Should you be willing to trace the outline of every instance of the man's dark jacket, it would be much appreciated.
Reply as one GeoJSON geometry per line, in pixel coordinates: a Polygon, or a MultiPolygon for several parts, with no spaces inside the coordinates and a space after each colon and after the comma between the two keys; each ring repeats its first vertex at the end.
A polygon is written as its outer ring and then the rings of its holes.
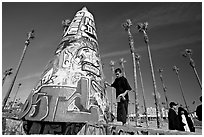
{"type": "Polygon", "coordinates": [[[169,130],[180,130],[181,128],[181,124],[178,117],[177,113],[171,108],[170,107],[168,114],[168,120],[169,126],[169,130]]]}
{"type": "Polygon", "coordinates": [[[201,121],[202,121],[202,105],[199,105],[196,110],[196,115],[198,116],[198,120],[201,121]]]}

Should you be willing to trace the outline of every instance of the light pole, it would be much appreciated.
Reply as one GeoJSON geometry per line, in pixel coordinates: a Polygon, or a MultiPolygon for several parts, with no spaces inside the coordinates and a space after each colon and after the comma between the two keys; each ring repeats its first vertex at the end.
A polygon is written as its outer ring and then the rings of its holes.
{"type": "MultiPolygon", "coordinates": [[[[114,73],[114,69],[115,63],[112,59],[110,62],[110,65],[112,73],[112,84],[114,81],[114,76],[113,78],[114,73]]],[[[113,94],[113,88],[111,88],[111,113],[113,113],[113,106],[112,108],[113,104],[113,96],[112,98],[113,94]]]]}
{"type": "Polygon", "coordinates": [[[190,65],[193,69],[196,76],[196,77],[202,91],[202,85],[199,77],[195,67],[195,63],[191,56],[192,54],[192,50],[190,49],[186,49],[182,55],[185,57],[188,57],[190,61],[190,65]]]}
{"type": "Polygon", "coordinates": [[[178,78],[180,88],[182,95],[186,108],[189,114],[189,112],[190,112],[187,105],[184,95],[182,86],[180,78],[178,73],[179,69],[177,66],[173,66],[173,71],[175,71],[178,78]]]}
{"type": "Polygon", "coordinates": [[[167,89],[164,83],[162,73],[163,69],[159,68],[158,70],[162,84],[164,92],[166,104],[166,108],[169,109],[169,105],[168,107],[169,103],[166,92],[167,92],[167,89]]]}
{"type": "Polygon", "coordinates": [[[13,108],[14,106],[15,103],[14,103],[18,92],[20,87],[22,84],[20,83],[19,82],[18,87],[13,100],[13,108]]]}
{"type": "Polygon", "coordinates": [[[154,90],[154,96],[156,109],[157,121],[157,128],[160,128],[159,112],[158,103],[157,94],[158,90],[157,92],[156,82],[155,79],[153,66],[151,54],[150,49],[149,43],[149,39],[146,32],[147,30],[148,23],[146,22],[144,23],[139,23],[137,27],[138,27],[138,31],[143,33],[144,35],[144,40],[147,46],[148,54],[150,65],[152,77],[153,84],[154,90]]]}
{"type": "Polygon", "coordinates": [[[29,46],[30,42],[31,41],[29,40],[34,38],[34,30],[32,30],[32,31],[28,33],[28,36],[26,41],[25,42],[25,46],[21,57],[15,73],[14,77],[8,90],[3,100],[2,107],[2,109],[4,109],[4,105],[5,106],[9,96],[11,92],[16,79],[18,73],[23,60],[28,46],[29,46]]]}
{"type": "Polygon", "coordinates": [[[135,99],[135,113],[136,115],[135,124],[137,127],[138,123],[137,125],[138,119],[137,121],[138,117],[138,102],[137,97],[138,95],[137,82],[136,66],[135,52],[134,43],[133,37],[131,33],[130,28],[132,25],[132,23],[130,19],[127,19],[125,23],[123,23],[123,28],[128,32],[128,36],[129,40],[130,49],[132,56],[133,67],[134,75],[134,83],[135,99]]]}
{"type": "Polygon", "coordinates": [[[141,58],[139,54],[135,54],[135,56],[138,68],[140,80],[141,82],[142,93],[143,99],[144,108],[146,117],[146,127],[149,127],[148,121],[148,117],[146,103],[145,95],[144,91],[144,87],[143,82],[142,75],[140,67],[140,60],[141,58]]]}
{"type": "Polygon", "coordinates": [[[121,58],[119,64],[121,65],[123,72],[124,77],[126,77],[125,69],[124,64],[125,62],[126,64],[126,60],[123,59],[125,58],[121,58]]]}
{"type": "Polygon", "coordinates": [[[14,68],[9,68],[11,69],[7,69],[4,73],[4,76],[2,80],[2,87],[5,81],[7,76],[11,75],[13,72],[12,73],[13,69],[14,68]]]}

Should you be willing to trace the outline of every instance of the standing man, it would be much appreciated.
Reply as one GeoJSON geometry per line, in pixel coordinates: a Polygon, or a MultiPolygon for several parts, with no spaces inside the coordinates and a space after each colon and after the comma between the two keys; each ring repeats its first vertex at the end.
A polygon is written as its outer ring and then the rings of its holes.
{"type": "Polygon", "coordinates": [[[169,106],[170,106],[168,114],[169,130],[181,130],[181,125],[178,115],[177,106],[178,104],[174,102],[170,102],[169,106]]]}
{"type": "Polygon", "coordinates": [[[116,68],[118,69],[115,69],[115,73],[116,77],[115,81],[111,84],[110,84],[106,82],[106,86],[107,85],[111,87],[113,87],[116,89],[116,93],[117,107],[118,105],[117,110],[117,121],[121,121],[123,124],[124,125],[126,123],[128,111],[128,105],[129,99],[128,92],[132,90],[127,80],[123,75],[122,77],[122,72],[120,68],[116,68]]]}
{"type": "MultiPolygon", "coordinates": [[[[200,106],[197,106],[196,110],[196,114],[198,118],[199,121],[202,121],[202,104],[198,105],[200,106]]],[[[200,98],[201,104],[202,102],[202,95],[200,98]]]]}

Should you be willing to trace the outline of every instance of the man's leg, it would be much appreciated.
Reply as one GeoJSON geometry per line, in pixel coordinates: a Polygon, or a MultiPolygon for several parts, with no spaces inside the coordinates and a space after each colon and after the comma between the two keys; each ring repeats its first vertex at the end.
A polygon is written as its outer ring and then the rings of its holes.
{"type": "Polygon", "coordinates": [[[126,117],[125,119],[126,115],[126,112],[124,104],[124,102],[120,102],[118,103],[117,114],[117,121],[121,121],[123,124],[126,123],[126,117]]]}
{"type": "Polygon", "coordinates": [[[124,105],[126,112],[126,116],[128,113],[128,102],[127,99],[124,103],[124,105]]]}
{"type": "Polygon", "coordinates": [[[121,103],[119,101],[117,104],[117,121],[121,121],[121,109],[122,111],[121,103]]]}
{"type": "Polygon", "coordinates": [[[128,101],[126,100],[125,99],[124,104],[125,116],[124,115],[125,121],[124,125],[126,123],[128,115],[128,101]]]}

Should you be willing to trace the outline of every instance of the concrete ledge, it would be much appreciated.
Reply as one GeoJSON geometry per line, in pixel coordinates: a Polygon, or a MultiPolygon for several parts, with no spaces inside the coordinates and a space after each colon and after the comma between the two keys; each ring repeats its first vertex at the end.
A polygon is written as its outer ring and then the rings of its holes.
{"type": "Polygon", "coordinates": [[[202,133],[188,132],[179,131],[175,130],[169,130],[159,129],[145,128],[141,127],[127,126],[129,125],[125,126],[112,124],[97,124],[89,123],[86,125],[91,126],[97,128],[101,127],[102,125],[105,128],[109,127],[111,131],[108,132],[111,134],[114,132],[117,135],[122,135],[120,134],[127,135],[137,135],[135,134],[140,135],[202,135],[202,133]]]}
{"type": "MultiPolygon", "coordinates": [[[[155,129],[149,128],[140,127],[130,126],[129,125],[123,126],[119,124],[115,123],[117,124],[111,123],[112,124],[97,123],[93,123],[87,122],[84,127],[79,131],[78,135],[88,135],[86,134],[93,135],[202,135],[202,133],[190,132],[186,132],[174,130],[155,129]]],[[[25,134],[22,129],[22,123],[20,120],[16,120],[7,118],[4,118],[2,122],[5,124],[6,122],[6,127],[10,127],[13,129],[15,129],[15,131],[11,131],[14,132],[16,131],[16,135],[17,134],[25,134]]],[[[15,133],[11,133],[14,135],[15,133]]],[[[202,127],[198,127],[201,128],[202,130],[202,127]]],[[[6,131],[8,130],[7,128],[6,131]]]]}

